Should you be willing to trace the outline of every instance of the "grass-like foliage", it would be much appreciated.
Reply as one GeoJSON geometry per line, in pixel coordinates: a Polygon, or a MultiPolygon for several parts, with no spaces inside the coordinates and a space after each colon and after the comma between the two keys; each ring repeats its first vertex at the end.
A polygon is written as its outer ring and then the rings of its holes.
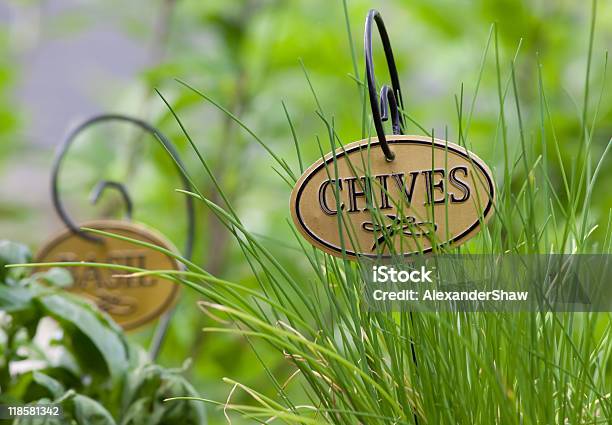
{"type": "MultiPolygon", "coordinates": [[[[548,313],[376,313],[365,311],[361,306],[360,288],[364,284],[357,264],[322,253],[308,245],[294,229],[295,241],[302,248],[298,256],[307,260],[308,270],[293,275],[245,225],[215,178],[198,147],[169,102],[160,94],[187,138],[223,202],[217,205],[206,197],[184,169],[194,188],[186,194],[207,206],[232,233],[259,286],[254,289],[211,275],[194,263],[178,257],[185,266],[185,271],[151,271],[122,267],[134,276],[159,275],[175,281],[203,295],[201,307],[221,324],[204,332],[239,334],[249,340],[264,339],[296,370],[287,381],[267,371],[277,393],[273,398],[227,378],[232,388],[227,401],[216,401],[228,415],[237,413],[258,423],[400,424],[451,423],[474,424],[507,423],[610,423],[612,419],[610,360],[612,323],[608,314],[548,313]],[[254,403],[238,405],[231,400],[234,391],[246,391],[254,403]]],[[[494,141],[497,158],[493,166],[498,181],[496,211],[490,223],[461,250],[476,253],[610,253],[610,216],[603,219],[590,216],[590,204],[596,191],[607,192],[596,185],[598,174],[602,171],[611,142],[594,152],[593,136],[599,102],[592,102],[592,92],[605,97],[605,92],[589,88],[595,12],[594,6],[583,103],[579,119],[580,134],[575,134],[576,155],[572,164],[564,164],[542,77],[535,83],[539,127],[526,129],[515,69],[519,51],[507,70],[501,64],[495,27],[491,29],[478,81],[483,77],[486,58],[495,58],[499,107],[498,126],[494,141]],[[607,236],[598,245],[592,239],[597,224],[607,236]],[[519,144],[510,142],[509,126],[518,128],[519,144]],[[561,179],[551,179],[553,168],[561,179]]],[[[301,171],[295,170],[241,120],[204,93],[181,81],[185,88],[195,92],[227,114],[273,157],[276,172],[291,186],[301,171]]],[[[322,155],[346,143],[334,132],[334,118],[319,105],[312,80],[307,79],[317,105],[317,112],[327,130],[327,141],[320,140],[322,155]]],[[[470,149],[469,131],[476,97],[466,109],[462,91],[457,97],[458,143],[470,149]]],[[[433,135],[405,112],[406,122],[416,124],[426,134],[433,135]]],[[[303,155],[295,138],[296,153],[303,171],[303,155]]],[[[293,121],[284,109],[294,138],[293,121]]],[[[366,117],[363,124],[366,134],[371,122],[366,117]]],[[[123,239],[97,230],[90,232],[123,239]]],[[[363,89],[363,82],[357,79],[358,88],[363,89]]]]}

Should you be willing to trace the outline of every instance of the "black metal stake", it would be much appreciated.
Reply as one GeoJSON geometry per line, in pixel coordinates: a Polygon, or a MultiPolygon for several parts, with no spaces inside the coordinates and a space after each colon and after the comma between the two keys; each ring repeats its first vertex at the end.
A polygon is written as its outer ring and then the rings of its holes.
{"type": "MultiPolygon", "coordinates": [[[[92,117],[81,124],[71,131],[58,149],[52,168],[51,190],[53,206],[62,221],[71,232],[86,240],[101,243],[102,239],[81,230],[75,223],[62,203],[59,192],[59,173],[63,160],[76,137],[85,130],[98,123],[116,121],[128,123],[138,127],[156,138],[172,158],[182,181],[183,188],[187,191],[191,191],[191,185],[183,172],[184,166],[178,155],[176,148],[162,132],[148,123],[140,119],[119,114],[105,114],[92,117]]],[[[133,203],[127,189],[123,183],[112,181],[103,180],[96,185],[92,191],[91,200],[95,204],[105,190],[111,188],[118,191],[121,195],[125,206],[127,219],[131,220],[133,209],[133,203]]],[[[155,360],[158,356],[167,332],[175,307],[174,307],[162,316],[155,331],[149,351],[150,359],[155,360]]],[[[195,220],[194,205],[192,197],[186,195],[186,206],[188,225],[188,232],[183,255],[189,260],[192,256],[195,232],[195,220]]]]}
{"type": "Polygon", "coordinates": [[[377,10],[371,9],[366,17],[364,37],[364,47],[366,66],[366,78],[373,121],[379,142],[387,160],[391,162],[394,158],[394,154],[390,149],[386,139],[383,124],[388,118],[387,110],[390,109],[393,123],[393,134],[402,134],[404,125],[402,116],[399,111],[399,107],[403,109],[403,102],[398,74],[389,38],[384,23],[380,14],[377,10]],[[391,80],[391,88],[385,84],[381,89],[380,100],[380,110],[376,90],[377,91],[372,52],[372,22],[375,21],[380,35],[391,80]]]}
{"type": "MultiPolygon", "coordinates": [[[[383,122],[388,120],[390,115],[392,123],[392,130],[394,135],[403,134],[404,122],[399,109],[403,107],[403,103],[398,74],[389,38],[382,17],[377,10],[371,9],[366,17],[364,37],[364,47],[366,66],[366,77],[372,116],[379,143],[387,161],[393,161],[395,157],[385,136],[383,122]],[[383,47],[392,86],[383,85],[380,92],[380,98],[377,99],[375,74],[372,53],[372,21],[376,23],[383,47]]],[[[418,367],[417,358],[414,341],[410,337],[410,344],[412,359],[416,369],[418,367]]],[[[419,424],[417,413],[413,411],[415,424],[419,424]]],[[[412,325],[414,326],[413,315],[410,311],[409,316],[412,325]]]]}

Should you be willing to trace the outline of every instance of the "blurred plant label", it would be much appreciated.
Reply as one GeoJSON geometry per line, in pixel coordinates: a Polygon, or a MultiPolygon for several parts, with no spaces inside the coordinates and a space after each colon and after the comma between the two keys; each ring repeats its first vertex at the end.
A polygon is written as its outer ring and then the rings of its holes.
{"type": "Polygon", "coordinates": [[[431,252],[435,246],[458,246],[473,237],[488,220],[494,209],[495,192],[492,174],[484,162],[474,154],[455,144],[422,136],[395,136],[387,136],[390,147],[395,155],[395,160],[389,162],[385,158],[376,138],[359,141],[340,148],[321,159],[308,168],[295,185],[291,197],[291,215],[297,227],[310,243],[335,256],[342,257],[344,252],[350,258],[355,259],[360,256],[385,258],[400,255],[431,252]]]}
{"type": "MultiPolygon", "coordinates": [[[[174,282],[154,276],[122,277],[130,273],[124,270],[85,266],[81,267],[67,267],[73,278],[73,284],[66,289],[91,300],[102,310],[106,312],[120,325],[126,330],[136,328],[154,320],[170,307],[178,294],[179,288],[174,282]]],[[[136,245],[130,242],[108,237],[93,235],[100,238],[101,242],[87,240],[67,230],[43,246],[37,256],[37,262],[72,262],[107,263],[140,268],[150,270],[179,270],[179,264],[171,257],[153,249],[136,245]]],[[[128,222],[109,220],[101,220],[83,224],[84,227],[100,230],[145,242],[176,252],[172,244],[159,234],[142,225],[128,222]]]]}

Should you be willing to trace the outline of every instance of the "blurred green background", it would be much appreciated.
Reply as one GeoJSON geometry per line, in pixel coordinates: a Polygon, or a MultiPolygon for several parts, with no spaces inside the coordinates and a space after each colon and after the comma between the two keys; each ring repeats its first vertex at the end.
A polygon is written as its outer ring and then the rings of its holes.
{"type": "MultiPolygon", "coordinates": [[[[403,1],[323,0],[268,1],[172,0],[93,1],[61,0],[3,0],[0,9],[0,237],[25,242],[34,249],[63,228],[50,202],[49,185],[53,151],[71,127],[95,113],[119,112],[142,118],[158,126],[177,146],[190,173],[208,197],[219,200],[175,121],[153,89],[157,87],[172,104],[252,232],[258,233],[280,260],[299,273],[302,266],[287,220],[290,188],[278,177],[266,152],[219,110],[179,84],[174,78],[182,79],[215,99],[243,120],[298,172],[298,164],[282,101],[293,120],[306,164],[318,159],[317,134],[325,139],[326,128],[316,114],[316,104],[299,60],[308,73],[323,109],[334,115],[336,128],[344,143],[361,139],[362,94],[353,78],[363,78],[363,21],[369,8],[380,9],[390,35],[400,75],[406,112],[427,129],[455,141],[458,136],[456,98],[463,88],[464,109],[470,108],[492,23],[498,24],[503,80],[509,75],[509,65],[520,42],[521,46],[516,68],[526,129],[539,128],[538,60],[542,63],[543,79],[564,161],[570,166],[579,132],[591,13],[589,2],[572,1],[466,0],[403,1]],[[357,70],[351,60],[351,46],[356,53],[357,70]]],[[[184,198],[173,190],[181,185],[172,163],[153,139],[142,137],[126,125],[97,125],[77,140],[59,176],[63,198],[77,221],[124,213],[111,192],[95,207],[88,204],[88,192],[102,178],[126,182],[135,203],[134,219],[156,227],[181,247],[185,241],[184,198]]],[[[264,391],[274,391],[248,341],[233,336],[203,334],[199,329],[216,323],[196,307],[197,297],[184,290],[159,362],[173,368],[192,358],[188,378],[204,397],[224,401],[231,388],[220,379],[227,376],[264,391]]],[[[213,274],[249,285],[254,280],[230,236],[207,210],[199,209],[194,259],[213,274]]],[[[471,148],[497,172],[502,157],[495,143],[499,108],[493,51],[487,56],[469,133],[471,148]]],[[[612,97],[598,97],[603,84],[612,82],[603,72],[607,49],[612,45],[612,1],[599,1],[591,74],[592,110],[600,102],[593,151],[602,152],[612,133],[612,97]]],[[[287,365],[264,345],[251,341],[272,372],[289,376],[287,365]]],[[[602,239],[612,198],[605,190],[593,203],[602,223],[595,236],[602,239]]],[[[375,38],[378,83],[388,81],[379,41],[375,38]]],[[[608,161],[599,180],[601,187],[612,186],[612,171],[608,161]]],[[[146,345],[153,334],[151,326],[131,336],[146,345]]],[[[511,147],[519,148],[514,118],[508,132],[511,147]]],[[[211,423],[223,423],[223,412],[210,408],[211,423]]],[[[540,135],[529,130],[526,142],[535,143],[540,135]]],[[[515,114],[514,100],[507,100],[507,114],[515,114]]],[[[422,133],[409,123],[407,133],[422,133]]]]}

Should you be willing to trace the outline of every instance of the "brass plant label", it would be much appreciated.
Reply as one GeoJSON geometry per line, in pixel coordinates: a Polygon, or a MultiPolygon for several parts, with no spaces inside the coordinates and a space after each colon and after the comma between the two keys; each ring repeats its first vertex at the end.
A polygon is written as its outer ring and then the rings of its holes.
{"type": "MultiPolygon", "coordinates": [[[[146,276],[131,278],[113,276],[130,274],[126,271],[104,268],[83,266],[66,268],[72,273],[74,283],[68,290],[91,300],[102,310],[106,312],[120,325],[125,329],[133,329],[154,320],[170,307],[178,294],[179,288],[174,282],[154,276],[146,276]]],[[[100,263],[108,263],[141,268],[149,270],[180,270],[176,260],[158,251],[113,238],[93,235],[102,239],[102,243],[87,240],[67,230],[43,246],[37,256],[37,262],[76,262],[80,261],[100,263]]],[[[84,227],[92,228],[146,242],[176,252],[172,244],[159,234],[142,225],[122,221],[100,220],[83,224],[84,227]]]]}
{"type": "Polygon", "coordinates": [[[469,240],[492,215],[495,195],[492,173],[480,158],[456,144],[421,136],[394,136],[386,136],[396,159],[389,162],[385,158],[376,138],[359,141],[340,148],[314,163],[300,178],[292,191],[290,207],[293,220],[299,230],[310,243],[335,256],[342,257],[343,251],[354,260],[357,256],[384,257],[432,252],[434,246],[456,246],[469,240]]]}

